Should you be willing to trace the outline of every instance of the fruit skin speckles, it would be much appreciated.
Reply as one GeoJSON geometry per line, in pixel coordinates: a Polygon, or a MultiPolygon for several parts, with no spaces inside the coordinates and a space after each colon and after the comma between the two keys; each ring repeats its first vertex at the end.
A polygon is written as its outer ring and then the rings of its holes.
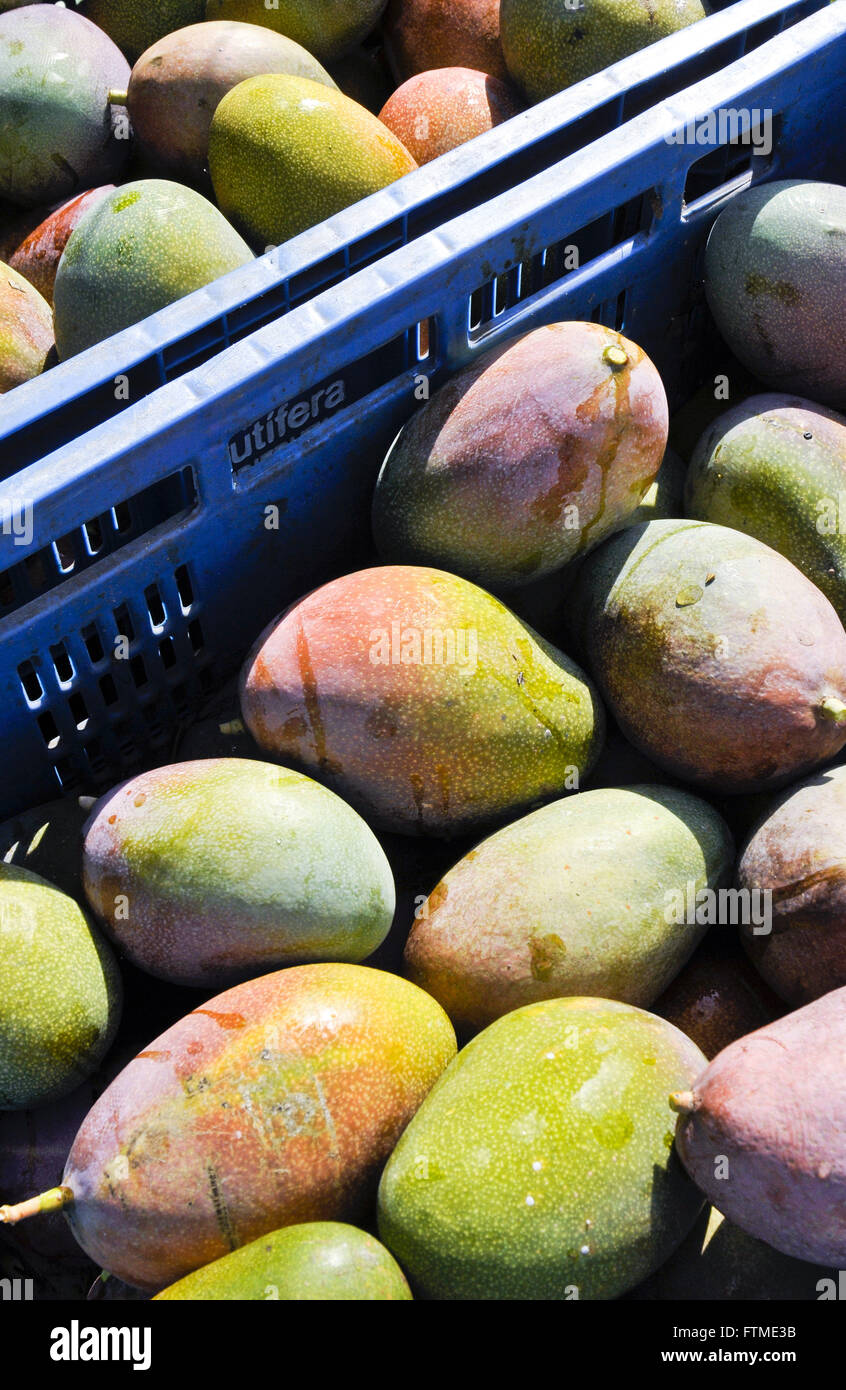
{"type": "Polygon", "coordinates": [[[93,1107],[74,1141],[63,1179],[75,1196],[67,1214],[81,1247],[102,1267],[135,1286],[155,1291],[282,1225],[314,1220],[362,1221],[383,1166],[398,1137],[455,1052],[455,1033],[439,1005],[421,990],[392,974],[354,965],[320,964],[295,967],[252,980],[220,995],[179,1021],[125,1068],[93,1107]],[[122,1155],[121,1179],[114,1182],[114,1162],[122,1155]]]}
{"type": "Polygon", "coordinates": [[[379,1234],[421,1292],[428,1298],[557,1300],[575,1296],[581,1299],[615,1299],[661,1265],[688,1231],[701,1207],[701,1196],[686,1179],[664,1140],[674,1118],[667,1099],[675,1077],[690,1083],[705,1061],[697,1047],[674,1027],[637,1008],[601,999],[567,998],[530,1005],[507,1014],[477,1036],[443,1075],[403,1135],[384,1172],[379,1190],[379,1234]],[[483,1149],[486,1157],[481,1183],[478,1156],[483,1149]]]}

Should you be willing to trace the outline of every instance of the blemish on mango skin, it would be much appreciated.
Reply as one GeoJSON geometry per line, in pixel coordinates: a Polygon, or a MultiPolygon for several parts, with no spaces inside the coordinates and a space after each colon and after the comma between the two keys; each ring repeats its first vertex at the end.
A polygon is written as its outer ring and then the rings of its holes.
{"type": "Polygon", "coordinates": [[[785,306],[794,306],[799,303],[801,296],[798,290],[787,281],[774,281],[757,272],[749,272],[745,284],[746,293],[751,296],[766,295],[777,300],[785,306]]]}
{"type": "Polygon", "coordinates": [[[198,1014],[207,1016],[211,1018],[223,1028],[228,1030],[239,1029],[245,1026],[246,1021],[242,1014],[231,1012],[223,1012],[206,1009],[198,1009],[191,1012],[194,1014],[198,1014]]]}

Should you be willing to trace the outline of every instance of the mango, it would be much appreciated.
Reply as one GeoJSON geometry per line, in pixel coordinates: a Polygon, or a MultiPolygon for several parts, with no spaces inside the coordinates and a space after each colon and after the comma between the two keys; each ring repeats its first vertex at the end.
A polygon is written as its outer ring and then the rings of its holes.
{"type": "Polygon", "coordinates": [[[614,331],[592,323],[565,322],[542,327],[487,355],[446,383],[408,423],[391,448],[378,480],[373,505],[374,536],[381,556],[391,562],[437,564],[493,589],[505,590],[553,572],[597,545],[637,509],[658,474],[667,444],[669,421],[666,395],[657,370],[640,348],[614,331]]]}
{"type": "Polygon", "coordinates": [[[842,1060],[846,1046],[846,989],[840,988],[740,1039],[719,1053],[690,1087],[672,1097],[678,1116],[676,1148],[689,1174],[725,1217],[750,1235],[797,1259],[842,1269],[846,1253],[846,1072],[842,1060]]]}
{"type": "Polygon", "coordinates": [[[663,768],[697,786],[724,793],[763,791],[798,777],[835,755],[846,741],[846,634],[829,601],[796,567],[761,542],[726,527],[694,521],[659,520],[626,529],[585,560],[570,601],[588,662],[624,735],[663,768]]]}
{"type": "Polygon", "coordinates": [[[374,29],[385,7],[385,0],[278,0],[271,6],[263,0],[206,0],[206,19],[246,21],[271,28],[302,45],[322,62],[340,58],[351,50],[374,29]]]}
{"type": "Polygon", "coordinates": [[[399,179],[417,167],[410,153],[376,117],[340,92],[305,78],[273,74],[248,79],[231,90],[220,102],[213,117],[209,142],[209,165],[215,196],[222,211],[253,245],[262,250],[280,244],[399,179]]]}
{"type": "Polygon", "coordinates": [[[441,0],[389,0],[383,26],[387,49],[400,82],[418,74],[452,65],[475,69],[505,81],[508,75],[500,39],[500,0],[449,0],[448,5],[441,0]]]}
{"type": "Polygon", "coordinates": [[[130,68],[115,44],[97,27],[70,7],[34,4],[0,15],[0,197],[22,206],[51,205],[98,185],[114,181],[130,156],[130,130],[121,128],[110,105],[109,91],[126,89],[130,68]]]}
{"type": "Polygon", "coordinates": [[[846,409],[846,352],[842,332],[842,307],[846,269],[846,187],[807,180],[780,180],[751,187],[732,199],[713,225],[706,248],[705,285],[708,304],[723,338],[739,360],[761,381],[774,390],[794,393],[835,409],[846,409]]]}
{"type": "Polygon", "coordinates": [[[454,1030],[438,1004],[410,983],[389,974],[347,964],[317,964],[271,973],[221,994],[176,1023],[135,1058],[100,1097],[77,1133],[64,1173],[68,1217],[79,1244],[98,1264],[130,1285],[155,1291],[280,1227],[311,1221],[357,1222],[367,1213],[384,1163],[417,1108],[455,1052],[454,1030]]]}
{"type": "Polygon", "coordinates": [[[106,33],[132,63],[156,41],[173,32],[202,20],[204,15],[204,0],[82,0],[81,8],[86,17],[106,33]]]}
{"type": "Polygon", "coordinates": [[[57,270],[54,287],[54,310],[57,350],[63,361],[254,259],[248,246],[210,202],[193,190],[168,180],[146,179],[124,185],[87,209],[69,238],[57,270]]]}
{"type": "Polygon", "coordinates": [[[39,375],[47,368],[54,345],[53,320],[49,305],[27,279],[8,265],[0,263],[0,395],[39,375]]]}
{"type": "Polygon", "coordinates": [[[508,71],[533,103],[541,101],[705,17],[711,9],[699,0],[604,0],[591,0],[586,4],[574,5],[571,0],[501,0],[500,11],[501,40],[508,71]]]}
{"type": "Polygon", "coordinates": [[[479,1030],[509,1011],[539,1000],[579,995],[608,998],[648,1008],[680,970],[706,929],[685,906],[689,894],[728,883],[734,863],[734,848],[728,829],[717,813],[697,797],[664,786],[636,786],[625,789],[599,789],[556,801],[505,827],[470,851],[435,887],[412,927],[404,955],[409,977],[441,1002],[459,1032],[479,1030]]]}
{"type": "Polygon", "coordinates": [[[309,1222],[275,1231],[199,1270],[159,1293],[153,1301],[223,1300],[238,1301],[410,1301],[412,1296],[402,1272],[389,1252],[372,1235],[340,1222],[309,1222]]]}
{"type": "Polygon", "coordinates": [[[119,972],[111,950],[91,925],[77,903],[41,877],[25,869],[4,863],[0,865],[0,956],[3,962],[3,986],[0,992],[0,1110],[24,1109],[49,1102],[70,1093],[94,1072],[111,1045],[120,1019],[122,994],[119,972]]]}
{"type": "Polygon", "coordinates": [[[114,185],[110,184],[100,188],[89,190],[62,204],[34,229],[18,247],[10,260],[11,267],[28,280],[40,293],[48,305],[52,306],[54,285],[59,262],[72,232],[87,209],[94,206],[108,193],[114,191],[114,185]]]}
{"type": "Polygon", "coordinates": [[[846,812],[846,766],[833,767],[792,787],[772,804],[746,845],[737,871],[740,888],[769,895],[772,916],[770,933],[755,933],[745,924],[740,928],[744,948],[765,982],[793,1009],[846,985],[846,855],[841,828],[846,812]]]}
{"type": "Polygon", "coordinates": [[[306,50],[292,40],[258,25],[223,20],[192,25],[167,35],[145,51],[134,65],[129,81],[127,107],[135,135],[143,153],[167,176],[209,189],[208,148],[212,117],[221,100],[239,82],[271,71],[305,77],[331,87],[335,85],[327,72],[306,50]]]}
{"type": "Polygon", "coordinates": [[[686,515],[728,526],[757,538],[791,560],[830,600],[843,622],[846,618],[846,518],[840,514],[846,498],[846,418],[797,396],[757,395],[725,413],[703,434],[692,456],[686,482],[686,515]]]}
{"type": "MultiPolygon", "coordinates": [[[[710,931],[688,962],[652,1006],[652,1011],[672,1023],[694,1041],[709,1060],[735,1040],[763,1026],[785,1011],[781,1002],[767,986],[745,956],[734,933],[716,929],[710,931]]],[[[757,926],[767,925],[759,919],[757,926]]],[[[722,928],[730,924],[724,919],[722,928]]]]}
{"type": "Polygon", "coordinates": [[[392,95],[379,113],[379,118],[405,146],[419,165],[425,164],[515,116],[523,107],[507,84],[484,73],[460,67],[448,67],[412,77],[392,95]]]}
{"type": "Polygon", "coordinates": [[[200,987],[222,985],[287,964],[311,960],[362,961],[379,946],[390,928],[395,904],[394,884],[387,859],[369,827],[340,798],[302,774],[261,762],[222,758],[183,763],[142,773],[114,790],[95,806],[85,832],[83,874],[86,897],[112,937],[135,964],[166,981],[200,987]]]}
{"type": "Polygon", "coordinates": [[[535,1003],[504,1016],[475,1038],[447,1069],[403,1135],[386,1166],[379,1188],[379,1236],[407,1271],[413,1291],[435,1299],[588,1300],[616,1298],[659,1267],[689,1231],[703,1203],[673,1154],[673,1116],[667,1095],[676,1078],[693,1078],[704,1061],[696,1046],[670,1025],[630,1005],[586,997],[535,1003]]]}
{"type": "Polygon", "coordinates": [[[301,600],[260,636],[242,671],[241,700],[244,720],[262,750],[317,774],[380,828],[411,834],[460,835],[576,788],[594,763],[603,738],[603,711],[590,682],[569,658],[546,643],[488,593],[451,574],[424,568],[388,566],[361,571],[324,585],[301,600]]]}

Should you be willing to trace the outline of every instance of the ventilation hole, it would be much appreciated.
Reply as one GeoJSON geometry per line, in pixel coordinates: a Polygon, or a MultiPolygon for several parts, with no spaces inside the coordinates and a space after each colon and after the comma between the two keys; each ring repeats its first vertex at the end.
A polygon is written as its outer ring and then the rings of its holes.
{"type": "Polygon", "coordinates": [[[56,557],[59,570],[66,575],[74,570],[76,563],[76,551],[73,535],[69,534],[52,543],[52,549],[56,557]]]}
{"type": "Polygon", "coordinates": [[[116,625],[118,635],[126,638],[130,644],[135,640],[135,629],[127,606],[124,604],[113,611],[113,615],[116,625]]]}
{"type": "Polygon", "coordinates": [[[186,715],[188,711],[187,689],[184,683],[180,683],[173,686],[171,692],[171,697],[176,711],[180,718],[186,715]]]}
{"type": "Polygon", "coordinates": [[[167,614],[158,588],[156,584],[148,586],[144,594],[145,600],[154,630],[159,630],[166,624],[167,614]]]}
{"type": "Polygon", "coordinates": [[[44,695],[44,689],[37,673],[30,662],[25,662],[17,669],[27,701],[31,704],[38,704],[44,695]]]}
{"type": "Polygon", "coordinates": [[[94,518],[83,525],[83,535],[88,553],[93,556],[98,554],[103,546],[103,536],[99,518],[94,518]]]}
{"type": "Polygon", "coordinates": [[[14,601],[14,588],[10,572],[5,570],[0,576],[0,607],[9,607],[14,601]]]}
{"type": "Polygon", "coordinates": [[[175,572],[175,579],[179,598],[183,613],[187,613],[193,604],[194,598],[193,590],[187,566],[181,566],[175,572]]]}
{"type": "Polygon", "coordinates": [[[69,790],[80,784],[80,776],[78,770],[70,759],[60,759],[54,766],[54,771],[61,788],[65,791],[69,790]]]}
{"type": "Polygon", "coordinates": [[[615,325],[616,331],[620,332],[624,330],[625,323],[627,296],[627,292],[624,291],[618,296],[615,317],[615,325]]]}
{"type": "Polygon", "coordinates": [[[92,624],[82,630],[81,635],[90,659],[95,665],[104,660],[105,654],[101,639],[97,627],[92,624]]]}
{"type": "Polygon", "coordinates": [[[200,620],[196,619],[189,624],[187,630],[194,654],[198,654],[204,648],[204,641],[200,620]]]}
{"type": "Polygon", "coordinates": [[[83,731],[87,726],[89,719],[89,714],[82,695],[77,691],[68,699],[68,706],[75,723],[78,730],[83,731]]]}
{"type": "Polygon", "coordinates": [[[123,534],[130,530],[132,526],[132,516],[129,502],[125,501],[116,505],[111,511],[111,515],[115,529],[119,533],[123,534]]]}
{"type": "Polygon", "coordinates": [[[128,760],[137,758],[137,750],[132,735],[132,731],[129,724],[125,719],[115,722],[114,731],[118,742],[119,750],[123,758],[128,760]]]}
{"type": "Polygon", "coordinates": [[[66,649],[62,643],[49,649],[58,679],[61,684],[67,684],[73,680],[76,675],[72,662],[66,649]]]}
{"type": "Polygon", "coordinates": [[[155,706],[149,705],[144,707],[142,712],[151,734],[154,738],[161,736],[163,732],[159,709],[155,706]]]}
{"type": "Polygon", "coordinates": [[[212,671],[208,668],[204,668],[199,673],[199,685],[201,690],[204,694],[212,691],[215,687],[215,681],[212,671]]]}
{"type": "Polygon", "coordinates": [[[148,678],[143,657],[139,654],[134,657],[130,662],[130,670],[134,684],[140,688],[147,684],[148,678]]]}
{"type": "Polygon", "coordinates": [[[58,727],[50,711],[47,711],[38,717],[38,725],[45,743],[48,749],[52,750],[58,747],[60,743],[60,735],[58,727]]]}
{"type": "Polygon", "coordinates": [[[162,663],[166,670],[170,670],[176,665],[177,657],[174,641],[170,636],[159,643],[159,652],[162,663]]]}
{"type": "Polygon", "coordinates": [[[117,688],[114,680],[111,674],[107,674],[100,678],[99,685],[102,697],[106,705],[109,706],[116,704],[119,698],[117,688]]]}

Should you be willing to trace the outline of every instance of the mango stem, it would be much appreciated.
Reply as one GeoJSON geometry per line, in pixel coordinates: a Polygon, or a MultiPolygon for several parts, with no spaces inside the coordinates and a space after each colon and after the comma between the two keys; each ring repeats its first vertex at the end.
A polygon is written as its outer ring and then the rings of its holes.
{"type": "Polygon", "coordinates": [[[826,697],[820,702],[819,711],[822,716],[827,719],[838,724],[846,722],[846,704],[835,697],[826,697]]]}
{"type": "Polygon", "coordinates": [[[17,1204],[0,1206],[0,1224],[14,1224],[37,1215],[60,1210],[74,1201],[74,1194],[70,1188],[63,1186],[57,1186],[39,1195],[17,1204]]]}
{"type": "Polygon", "coordinates": [[[677,1113],[685,1115],[693,1113],[698,1109],[699,1102],[695,1095],[692,1091],[684,1091],[671,1094],[669,1098],[669,1102],[671,1109],[677,1113]]]}
{"type": "Polygon", "coordinates": [[[126,106],[128,102],[128,92],[124,90],[115,89],[108,91],[108,101],[110,105],[122,106],[126,106]]]}

